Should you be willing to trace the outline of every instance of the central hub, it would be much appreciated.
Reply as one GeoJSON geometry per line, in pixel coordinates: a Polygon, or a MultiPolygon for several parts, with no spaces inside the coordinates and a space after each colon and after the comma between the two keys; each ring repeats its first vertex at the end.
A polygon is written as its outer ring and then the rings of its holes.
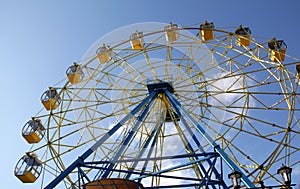
{"type": "Polygon", "coordinates": [[[175,122],[180,121],[180,119],[178,115],[173,109],[171,106],[170,102],[167,99],[165,92],[165,90],[167,90],[171,93],[174,93],[174,89],[171,83],[172,82],[163,81],[161,80],[157,81],[157,80],[153,82],[148,82],[147,86],[149,93],[153,92],[154,91],[159,94],[158,97],[164,103],[167,110],[165,116],[165,121],[168,122],[177,121],[175,122]]]}
{"type": "Polygon", "coordinates": [[[164,93],[164,90],[168,90],[170,93],[174,93],[174,89],[171,83],[169,82],[164,81],[160,81],[158,82],[149,82],[147,85],[147,86],[149,93],[153,91],[155,91],[159,93],[164,93]]]}

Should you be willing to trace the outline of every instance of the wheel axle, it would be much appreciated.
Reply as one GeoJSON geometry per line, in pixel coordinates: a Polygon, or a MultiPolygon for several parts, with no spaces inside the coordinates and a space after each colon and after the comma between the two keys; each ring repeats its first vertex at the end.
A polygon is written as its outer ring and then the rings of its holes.
{"type": "Polygon", "coordinates": [[[174,89],[172,85],[171,84],[171,83],[163,81],[157,83],[153,83],[147,84],[147,87],[150,94],[152,91],[156,91],[158,93],[164,93],[164,89],[167,89],[170,93],[174,93],[174,89]]]}

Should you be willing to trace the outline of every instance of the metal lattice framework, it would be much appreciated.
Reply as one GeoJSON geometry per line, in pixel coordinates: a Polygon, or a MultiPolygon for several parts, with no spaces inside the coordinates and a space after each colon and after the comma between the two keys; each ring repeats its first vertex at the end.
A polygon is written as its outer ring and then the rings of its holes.
{"type": "Polygon", "coordinates": [[[295,79],[297,59],[285,54],[283,58],[274,54],[269,44],[273,39],[263,40],[251,35],[247,36],[235,32],[217,28],[210,28],[214,35],[207,39],[199,27],[189,27],[165,29],[165,24],[155,23],[143,23],[122,28],[105,36],[92,45],[82,60],[73,65],[81,77],[65,79],[52,88],[54,100],[59,101],[55,110],[52,103],[48,110],[43,109],[33,118],[40,120],[44,124],[37,129],[42,133],[41,141],[35,142],[29,152],[37,157],[42,167],[40,177],[42,189],[55,178],[46,188],[53,188],[56,184],[65,188],[75,188],[92,181],[107,178],[122,178],[142,182],[145,188],[198,188],[206,186],[213,188],[220,186],[227,188],[231,186],[227,175],[234,170],[242,172],[242,185],[251,188],[263,181],[267,185],[278,185],[282,182],[277,173],[277,169],[283,164],[293,167],[299,167],[300,148],[299,95],[295,79]],[[142,46],[134,46],[134,39],[142,46]],[[132,33],[136,34],[135,38],[128,38],[132,33]]]}

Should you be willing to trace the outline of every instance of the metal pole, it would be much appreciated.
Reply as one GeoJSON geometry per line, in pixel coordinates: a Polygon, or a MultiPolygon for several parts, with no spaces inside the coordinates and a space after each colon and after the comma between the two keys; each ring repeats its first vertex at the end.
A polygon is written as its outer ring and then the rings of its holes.
{"type": "Polygon", "coordinates": [[[52,189],[59,183],[69,174],[79,165],[77,164],[82,164],[84,160],[88,157],[101,145],[111,136],[128,120],[134,116],[137,112],[141,110],[141,108],[145,106],[149,101],[157,96],[156,92],[153,91],[138,105],[128,114],[118,123],[102,137],[91,147],[79,157],[70,165],[63,171],[52,181],[43,189],[52,189]]]}
{"type": "Polygon", "coordinates": [[[173,96],[168,90],[164,90],[168,99],[169,99],[177,114],[183,114],[193,123],[200,133],[215,150],[220,156],[227,164],[232,170],[238,171],[243,174],[241,179],[248,188],[255,188],[255,186],[243,173],[240,169],[227,155],[220,147],[219,145],[215,143],[215,142],[205,131],[200,125],[200,124],[196,122],[193,118],[181,105],[173,96]]]}

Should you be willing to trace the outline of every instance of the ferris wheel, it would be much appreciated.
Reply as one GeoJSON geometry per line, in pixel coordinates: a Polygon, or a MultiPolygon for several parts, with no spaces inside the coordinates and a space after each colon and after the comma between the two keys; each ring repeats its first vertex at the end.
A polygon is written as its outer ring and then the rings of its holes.
{"type": "Polygon", "coordinates": [[[43,108],[26,123],[22,131],[22,136],[32,146],[15,166],[15,175],[24,183],[35,183],[42,188],[85,188],[89,189],[104,188],[228,188],[272,186],[290,187],[292,169],[300,167],[300,101],[298,91],[300,68],[299,59],[287,55],[287,46],[283,40],[259,38],[252,34],[250,28],[242,26],[231,28],[216,28],[212,22],[204,22],[200,26],[180,27],[176,24],[152,23],[140,23],[118,29],[104,36],[94,43],[80,61],[75,62],[66,70],[66,78],[43,93],[41,99],[43,108]]]}

